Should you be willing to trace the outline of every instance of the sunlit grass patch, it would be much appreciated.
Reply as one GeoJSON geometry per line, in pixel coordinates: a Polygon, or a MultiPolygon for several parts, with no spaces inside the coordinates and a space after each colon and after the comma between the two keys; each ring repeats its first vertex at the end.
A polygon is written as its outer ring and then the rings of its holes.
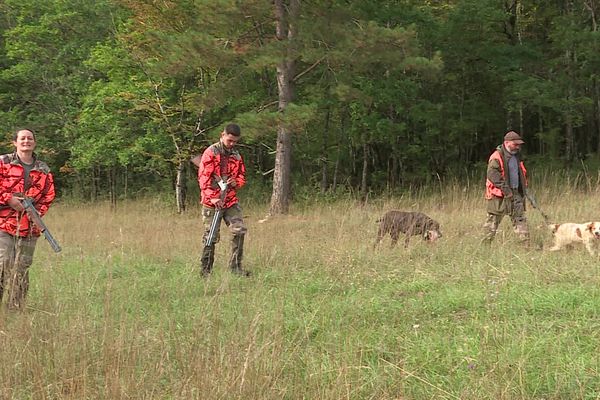
{"type": "MultiPolygon", "coordinates": [[[[177,215],[165,206],[152,201],[126,202],[113,211],[105,204],[72,206],[58,204],[45,219],[64,249],[61,254],[53,254],[46,243],[40,241],[31,274],[29,307],[23,314],[3,313],[0,321],[0,391],[1,398],[149,398],[198,399],[224,398],[415,399],[431,398],[450,399],[595,398],[600,391],[597,351],[600,301],[598,262],[583,249],[552,253],[542,250],[552,238],[535,209],[528,212],[533,244],[529,249],[519,244],[507,219],[492,246],[480,246],[481,226],[486,215],[480,189],[455,185],[443,193],[371,199],[365,204],[349,200],[296,207],[290,215],[274,217],[259,224],[266,208],[246,207],[248,232],[244,266],[255,273],[248,279],[235,276],[228,271],[229,239],[225,229],[218,247],[214,273],[206,280],[199,276],[201,229],[198,209],[192,208],[187,215],[177,215]],[[414,236],[409,246],[390,247],[389,237],[374,251],[377,218],[389,209],[420,210],[440,222],[444,237],[434,245],[414,236]]],[[[565,196],[537,195],[546,212],[558,219],[584,220],[593,218],[592,203],[587,194],[576,191],[565,196]]]]}

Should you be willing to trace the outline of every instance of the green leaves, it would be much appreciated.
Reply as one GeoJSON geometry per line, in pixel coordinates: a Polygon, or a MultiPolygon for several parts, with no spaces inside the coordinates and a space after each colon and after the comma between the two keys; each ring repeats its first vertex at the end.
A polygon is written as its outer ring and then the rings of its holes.
{"type": "MultiPolygon", "coordinates": [[[[342,181],[374,190],[402,185],[408,176],[417,183],[428,180],[428,175],[468,167],[484,160],[507,128],[519,129],[526,138],[536,138],[527,152],[570,156],[599,152],[600,40],[597,23],[598,5],[588,2],[464,0],[441,1],[319,0],[301,4],[299,16],[292,21],[298,32],[292,41],[277,40],[273,1],[191,0],[164,2],[133,0],[83,2],[79,0],[5,0],[0,5],[0,127],[5,133],[19,125],[30,125],[39,132],[40,150],[46,152],[55,171],[66,165],[84,177],[92,168],[146,169],[164,176],[215,139],[224,122],[235,121],[242,125],[245,137],[244,157],[259,170],[268,171],[275,165],[272,152],[278,124],[294,132],[294,171],[302,171],[301,182],[319,182],[321,189],[342,181]],[[295,97],[281,113],[276,68],[284,58],[296,65],[291,80],[295,97]]],[[[143,177],[136,184],[147,185],[143,177]]]]}

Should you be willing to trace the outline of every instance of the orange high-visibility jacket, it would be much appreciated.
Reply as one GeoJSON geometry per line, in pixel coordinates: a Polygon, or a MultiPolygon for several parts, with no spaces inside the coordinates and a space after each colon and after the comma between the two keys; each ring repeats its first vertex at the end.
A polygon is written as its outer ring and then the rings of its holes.
{"type": "MultiPolygon", "coordinates": [[[[486,187],[485,198],[489,200],[494,197],[498,197],[500,198],[504,197],[502,190],[498,187],[488,178],[486,178],[486,187]]],[[[496,149],[491,155],[488,161],[488,165],[493,160],[498,160],[500,168],[500,172],[503,179],[506,179],[505,172],[504,163],[504,159],[499,149],[496,149]]],[[[526,188],[527,186],[527,172],[523,162],[519,159],[519,166],[523,180],[523,187],[526,188]]]]}
{"type": "Polygon", "coordinates": [[[29,175],[29,187],[25,190],[24,169],[15,153],[0,156],[0,230],[4,231],[14,236],[19,236],[24,237],[30,235],[35,236],[39,236],[41,232],[37,226],[30,222],[26,212],[18,212],[8,205],[7,203],[14,193],[22,193],[27,197],[31,198],[34,205],[42,217],[46,213],[55,197],[55,191],[53,177],[47,164],[36,159],[29,175]]]}

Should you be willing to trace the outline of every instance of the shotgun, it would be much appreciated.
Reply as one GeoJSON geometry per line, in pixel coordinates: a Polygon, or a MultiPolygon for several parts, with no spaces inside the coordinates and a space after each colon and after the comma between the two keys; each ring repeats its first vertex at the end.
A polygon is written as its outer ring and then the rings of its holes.
{"type": "MultiPolygon", "coordinates": [[[[204,246],[207,247],[211,246],[215,243],[217,235],[219,231],[224,210],[222,207],[218,207],[215,211],[211,224],[209,232],[205,240],[204,246]]],[[[221,179],[217,182],[220,189],[221,189],[220,198],[221,203],[224,201],[227,191],[228,186],[225,180],[221,179]]]]}
{"type": "Polygon", "coordinates": [[[31,199],[27,197],[22,197],[21,202],[27,213],[30,219],[41,231],[44,235],[45,238],[49,243],[53,250],[57,253],[61,251],[61,248],[57,241],[56,241],[43,221],[39,213],[36,208],[35,208],[31,199]]]}
{"type": "Polygon", "coordinates": [[[525,190],[525,195],[526,197],[529,201],[534,209],[538,210],[542,216],[546,224],[550,224],[550,220],[549,216],[542,211],[539,206],[534,196],[527,190],[525,190]]]}

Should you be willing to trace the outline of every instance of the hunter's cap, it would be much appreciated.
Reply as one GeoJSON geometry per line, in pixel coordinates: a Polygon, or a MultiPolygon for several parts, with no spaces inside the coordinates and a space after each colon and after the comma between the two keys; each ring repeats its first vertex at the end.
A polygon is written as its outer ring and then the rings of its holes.
{"type": "Polygon", "coordinates": [[[517,132],[513,131],[509,131],[504,137],[504,141],[512,141],[516,143],[522,144],[525,143],[517,132]]]}

